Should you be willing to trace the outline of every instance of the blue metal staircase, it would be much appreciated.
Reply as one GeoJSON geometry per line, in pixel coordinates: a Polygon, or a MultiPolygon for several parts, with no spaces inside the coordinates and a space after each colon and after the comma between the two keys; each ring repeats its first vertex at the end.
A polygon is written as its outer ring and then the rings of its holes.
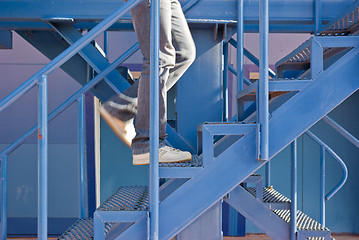
{"type": "MultiPolygon", "coordinates": [[[[240,184],[258,176],[252,175],[283,149],[304,133],[352,94],[359,89],[359,68],[352,66],[359,66],[359,37],[351,35],[357,33],[359,25],[354,23],[358,17],[358,1],[336,22],[348,19],[348,24],[339,25],[335,22],[299,47],[277,64],[277,71],[283,76],[285,71],[295,71],[299,72],[295,79],[285,79],[277,78],[269,81],[270,110],[269,127],[269,160],[261,160],[259,155],[260,149],[259,143],[261,130],[256,120],[257,110],[252,108],[241,121],[210,123],[203,123],[199,128],[199,152],[189,163],[159,164],[159,177],[170,179],[160,187],[159,239],[172,239],[208,210],[223,200],[227,202],[239,212],[252,221],[273,239],[291,239],[290,215],[291,201],[270,187],[262,190],[261,183],[255,188],[244,188],[240,184]],[[220,140],[215,141],[215,136],[221,136],[220,140]]],[[[59,239],[149,239],[149,192],[147,187],[134,186],[132,187],[122,187],[99,207],[95,213],[93,218],[81,219],[68,229],[59,239]]],[[[309,239],[317,237],[325,240],[330,239],[330,230],[299,211],[295,213],[298,220],[296,234],[296,239],[309,239]]],[[[82,58],[78,60],[83,63],[83,59],[97,71],[101,72],[111,66],[105,58],[91,45],[79,52],[82,58]]],[[[81,38],[80,34],[72,25],[55,22],[51,24],[70,45],[81,38]]],[[[129,85],[118,72],[113,71],[108,76],[103,88],[111,88],[111,92],[122,91],[129,85]]],[[[258,83],[256,82],[239,92],[237,97],[239,102],[253,102],[257,101],[258,83]]],[[[187,144],[173,129],[169,128],[174,140],[171,144],[187,144]]],[[[92,91],[104,100],[109,97],[98,92],[92,91]]],[[[25,37],[25,33],[20,33],[25,37]]]]}

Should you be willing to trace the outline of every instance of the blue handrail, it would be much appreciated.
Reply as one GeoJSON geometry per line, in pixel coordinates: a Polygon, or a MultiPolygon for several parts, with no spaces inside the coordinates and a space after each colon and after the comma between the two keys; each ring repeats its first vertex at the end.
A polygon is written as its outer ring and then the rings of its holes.
{"type": "Polygon", "coordinates": [[[327,145],[320,139],[309,130],[305,133],[321,146],[321,179],[321,189],[320,193],[321,197],[320,214],[321,218],[321,224],[325,226],[325,200],[329,200],[342,188],[346,181],[348,176],[348,170],[345,164],[339,156],[327,145]],[[326,151],[338,162],[342,169],[343,174],[342,178],[338,184],[326,195],[325,194],[325,151],[326,151]]]}
{"type": "Polygon", "coordinates": [[[332,127],[339,133],[343,136],[358,148],[359,148],[359,140],[351,134],[345,129],[336,122],[331,118],[329,116],[325,116],[323,119],[326,123],[332,127]]]}
{"type": "MultiPolygon", "coordinates": [[[[103,71],[94,78],[89,82],[77,91],[52,112],[49,114],[48,119],[50,121],[52,120],[62,112],[65,110],[73,103],[83,94],[87,92],[93,88],[97,84],[107,75],[114,70],[117,66],[121,64],[134,54],[139,48],[139,44],[137,42],[123,54],[119,57],[103,71]]],[[[8,155],[14,151],[23,143],[37,131],[37,124],[27,132],[27,133],[17,140],[11,145],[4,150],[4,151],[0,153],[0,156],[8,155]]]]}
{"type": "Polygon", "coordinates": [[[329,154],[338,162],[342,169],[343,173],[343,175],[341,181],[325,196],[326,200],[330,200],[342,187],[345,183],[347,179],[348,175],[348,170],[345,164],[341,158],[327,145],[315,135],[311,132],[309,130],[305,133],[309,136],[320,145],[324,147],[329,154]]]}
{"type": "Polygon", "coordinates": [[[84,47],[105,31],[122,17],[126,12],[130,10],[138,4],[142,0],[130,0],[124,4],[91,30],[72,45],[55,58],[49,63],[40,70],[11,93],[0,102],[0,112],[17,100],[24,94],[37,84],[38,80],[43,75],[47,75],[59,67],[78,52],[84,47]]]}

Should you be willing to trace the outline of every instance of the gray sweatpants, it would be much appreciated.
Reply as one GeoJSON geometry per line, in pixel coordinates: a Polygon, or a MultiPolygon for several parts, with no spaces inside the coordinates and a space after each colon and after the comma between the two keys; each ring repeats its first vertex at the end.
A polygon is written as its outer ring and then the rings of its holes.
{"type": "MultiPolygon", "coordinates": [[[[163,146],[166,135],[167,111],[166,106],[167,96],[167,92],[179,79],[193,62],[195,58],[196,48],[187,23],[178,0],[160,0],[160,32],[159,77],[159,90],[160,94],[159,99],[159,128],[160,146],[163,146]]],[[[147,0],[144,0],[131,11],[132,19],[143,56],[143,63],[141,77],[138,81],[117,97],[118,102],[128,105],[130,110],[119,112],[118,117],[122,120],[127,120],[132,118],[136,115],[135,121],[136,135],[132,142],[133,154],[149,153],[149,138],[150,118],[149,113],[150,105],[150,8],[147,0]]]]}

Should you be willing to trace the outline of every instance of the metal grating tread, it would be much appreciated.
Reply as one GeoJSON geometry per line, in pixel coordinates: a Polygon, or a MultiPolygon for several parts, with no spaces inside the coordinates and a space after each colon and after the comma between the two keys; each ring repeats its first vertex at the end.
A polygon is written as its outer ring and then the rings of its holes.
{"type": "Polygon", "coordinates": [[[108,199],[96,210],[100,211],[147,211],[149,204],[148,187],[144,186],[133,186],[131,187],[121,187],[108,199]]]}
{"type": "MultiPolygon", "coordinates": [[[[263,188],[263,202],[266,203],[289,203],[291,202],[289,198],[286,197],[277,191],[272,188],[263,188]]],[[[256,195],[256,188],[254,187],[248,187],[245,189],[255,197],[256,195]]]]}
{"type": "MultiPolygon", "coordinates": [[[[74,223],[71,227],[66,230],[66,232],[61,235],[58,239],[61,240],[88,240],[93,239],[94,232],[93,231],[94,227],[93,226],[93,219],[91,218],[86,218],[84,219],[80,219],[74,223]]],[[[106,223],[105,226],[105,234],[106,236],[110,229],[113,225],[113,223],[106,223]]]]}
{"type": "MultiPolygon", "coordinates": [[[[309,237],[305,239],[309,240],[325,240],[325,238],[323,237],[309,237]]],[[[335,240],[335,238],[333,237],[331,237],[331,240],[335,240]]]]}
{"type": "Polygon", "coordinates": [[[180,162],[174,163],[159,163],[159,167],[164,167],[168,168],[175,167],[202,167],[203,165],[202,161],[197,155],[193,155],[191,160],[189,161],[180,162]]]}
{"type": "MultiPolygon", "coordinates": [[[[299,231],[330,231],[329,229],[323,226],[318,222],[314,220],[302,212],[298,210],[297,213],[297,227],[299,231]]],[[[275,213],[281,218],[288,223],[290,223],[290,210],[271,210],[275,213]]]]}

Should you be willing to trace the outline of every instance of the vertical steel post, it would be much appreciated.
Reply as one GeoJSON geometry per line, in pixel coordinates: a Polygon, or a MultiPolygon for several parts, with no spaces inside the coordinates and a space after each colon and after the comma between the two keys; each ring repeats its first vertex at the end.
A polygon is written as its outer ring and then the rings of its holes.
{"type": "Polygon", "coordinates": [[[85,173],[86,169],[85,165],[86,157],[86,148],[85,117],[85,99],[84,94],[81,94],[77,101],[78,105],[78,139],[79,137],[78,146],[79,161],[80,177],[80,218],[84,218],[85,216],[86,201],[85,192],[86,185],[85,178],[85,173]]]}
{"type": "Polygon", "coordinates": [[[48,197],[48,175],[48,127],[47,92],[47,75],[42,75],[39,80],[38,87],[38,239],[42,240],[47,239],[47,235],[48,197]]]}
{"type": "Polygon", "coordinates": [[[149,188],[150,192],[150,240],[159,240],[159,13],[159,0],[151,0],[151,31],[150,44],[151,48],[150,57],[150,82],[151,80],[150,89],[150,184],[149,188]]]}
{"type": "Polygon", "coordinates": [[[228,100],[229,102],[228,95],[228,42],[224,41],[223,44],[223,103],[224,101],[223,110],[223,121],[227,122],[229,117],[229,107],[228,100]]]}
{"type": "Polygon", "coordinates": [[[7,238],[7,171],[7,166],[8,156],[2,156],[1,159],[1,234],[0,239],[2,240],[6,240],[7,238]]]}
{"type": "Polygon", "coordinates": [[[237,92],[239,92],[243,90],[243,53],[244,43],[243,38],[244,40],[243,27],[244,20],[243,17],[243,9],[244,3],[243,5],[244,0],[237,0],[237,92]]]}
{"type": "Polygon", "coordinates": [[[324,227],[326,223],[325,222],[325,151],[326,151],[324,146],[321,146],[320,159],[320,173],[321,171],[320,178],[320,222],[324,227]]]}
{"type": "Polygon", "coordinates": [[[266,187],[270,187],[271,185],[271,163],[269,160],[266,165],[266,187]]]}
{"type": "Polygon", "coordinates": [[[104,31],[104,50],[105,56],[108,60],[108,46],[109,40],[108,35],[108,31],[104,31]]]}
{"type": "Polygon", "coordinates": [[[260,160],[269,160],[269,101],[268,92],[269,88],[268,84],[268,59],[269,37],[269,21],[268,0],[260,0],[260,59],[259,70],[260,78],[258,88],[258,101],[259,113],[260,135],[260,160]]]}
{"type": "Polygon", "coordinates": [[[322,0],[315,0],[315,5],[314,9],[315,13],[315,31],[317,34],[317,32],[321,26],[322,18],[322,0]]]}
{"type": "Polygon", "coordinates": [[[297,139],[295,139],[291,144],[291,240],[296,240],[297,224],[297,173],[297,139]]]}

